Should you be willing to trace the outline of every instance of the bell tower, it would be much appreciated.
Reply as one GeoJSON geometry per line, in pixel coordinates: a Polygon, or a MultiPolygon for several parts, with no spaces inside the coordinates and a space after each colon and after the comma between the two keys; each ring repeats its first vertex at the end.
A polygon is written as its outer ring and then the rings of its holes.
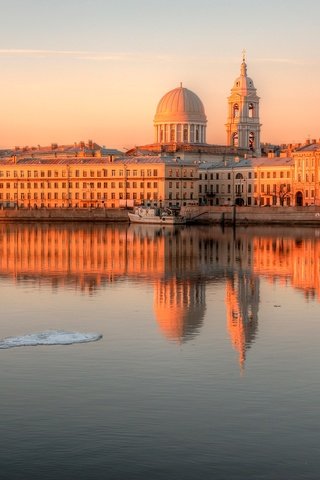
{"type": "Polygon", "coordinates": [[[247,76],[247,67],[245,54],[244,50],[240,71],[240,76],[235,81],[228,100],[228,116],[226,125],[227,137],[227,145],[250,150],[257,157],[261,155],[260,138],[260,130],[261,126],[259,116],[259,100],[252,79],[247,76]]]}

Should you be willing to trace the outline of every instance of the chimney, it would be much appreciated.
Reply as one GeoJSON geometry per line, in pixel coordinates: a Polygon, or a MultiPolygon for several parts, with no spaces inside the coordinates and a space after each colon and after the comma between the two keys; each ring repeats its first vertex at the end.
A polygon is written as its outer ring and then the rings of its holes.
{"type": "Polygon", "coordinates": [[[306,140],[305,144],[308,145],[310,145],[310,139],[306,139],[306,140]]]}
{"type": "Polygon", "coordinates": [[[88,140],[88,146],[91,150],[93,147],[93,141],[92,140],[88,140]]]}

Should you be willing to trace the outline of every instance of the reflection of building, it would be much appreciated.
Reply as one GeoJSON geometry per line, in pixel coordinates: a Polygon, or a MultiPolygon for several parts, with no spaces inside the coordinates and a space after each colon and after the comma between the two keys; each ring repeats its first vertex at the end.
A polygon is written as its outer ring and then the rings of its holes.
{"type": "Polygon", "coordinates": [[[198,334],[202,325],[205,311],[205,288],[204,284],[188,280],[179,281],[173,277],[167,281],[156,282],[155,289],[154,309],[157,320],[162,331],[168,339],[181,342],[192,338],[198,334]]]}
{"type": "Polygon", "coordinates": [[[258,326],[259,289],[259,278],[249,275],[240,273],[232,278],[227,280],[226,293],[227,321],[228,329],[231,340],[234,347],[239,353],[239,363],[242,369],[246,358],[246,351],[254,340],[258,326]]]}
{"type": "Polygon", "coordinates": [[[223,231],[217,227],[176,228],[139,225],[90,225],[0,224],[0,277],[11,277],[17,283],[34,282],[51,286],[55,288],[63,287],[78,289],[91,294],[111,283],[126,279],[154,287],[154,312],[158,323],[165,337],[180,342],[187,341],[199,334],[204,321],[206,309],[206,285],[226,285],[227,327],[233,344],[239,353],[240,364],[244,363],[246,351],[257,333],[260,277],[289,284],[303,292],[309,299],[320,298],[320,238],[316,229],[304,229],[304,237],[291,231],[287,234],[281,229],[237,229],[236,233],[227,229],[223,231]]]}

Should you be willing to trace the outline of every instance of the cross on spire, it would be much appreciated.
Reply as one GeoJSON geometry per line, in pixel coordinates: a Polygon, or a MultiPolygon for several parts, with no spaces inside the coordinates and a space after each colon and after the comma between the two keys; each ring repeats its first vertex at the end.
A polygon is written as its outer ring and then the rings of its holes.
{"type": "Polygon", "coordinates": [[[246,49],[243,49],[242,52],[242,56],[243,62],[246,62],[246,49]]]}

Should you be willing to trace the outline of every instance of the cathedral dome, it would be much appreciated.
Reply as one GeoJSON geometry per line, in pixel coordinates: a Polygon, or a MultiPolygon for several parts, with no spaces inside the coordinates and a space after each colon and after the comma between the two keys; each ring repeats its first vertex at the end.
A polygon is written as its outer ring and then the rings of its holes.
{"type": "Polygon", "coordinates": [[[206,123],[207,120],[203,104],[199,97],[192,91],[182,86],[182,83],[179,87],[174,89],[165,94],[161,99],[158,104],[154,120],[156,122],[187,122],[206,123]]]}

